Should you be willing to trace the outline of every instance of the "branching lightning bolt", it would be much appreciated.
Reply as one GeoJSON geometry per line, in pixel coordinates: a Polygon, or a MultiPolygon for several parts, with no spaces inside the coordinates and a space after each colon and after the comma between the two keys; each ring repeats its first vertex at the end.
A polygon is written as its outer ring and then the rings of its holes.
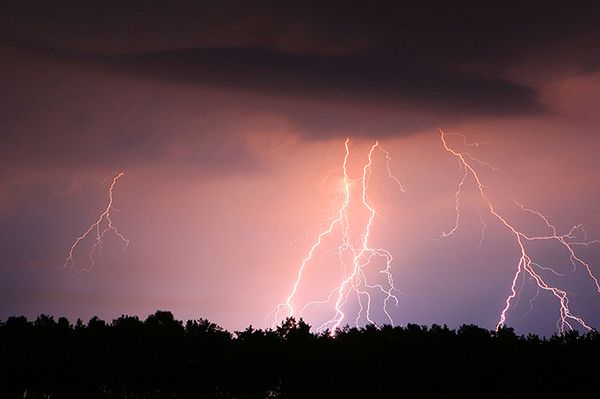
{"type": "MultiPolygon", "coordinates": [[[[519,290],[517,286],[519,278],[529,277],[536,285],[538,289],[535,298],[530,301],[530,306],[541,290],[551,293],[559,302],[559,318],[557,322],[557,327],[562,334],[567,329],[573,330],[575,323],[587,330],[592,330],[585,320],[577,315],[573,314],[569,306],[569,298],[566,291],[549,284],[542,276],[541,271],[548,271],[560,276],[561,274],[549,267],[542,266],[534,261],[527,251],[527,243],[534,241],[556,241],[566,250],[569,255],[573,270],[578,266],[584,267],[587,273],[595,285],[596,290],[600,293],[600,285],[589,264],[580,257],[575,250],[577,246],[588,246],[599,243],[599,240],[588,240],[582,225],[576,225],[568,233],[560,235],[547,217],[538,211],[527,208],[517,202],[516,204],[522,211],[530,213],[539,218],[544,222],[550,233],[543,235],[529,235],[519,230],[497,211],[492,202],[486,194],[486,187],[482,182],[479,175],[474,167],[473,163],[492,168],[489,164],[479,160],[468,153],[457,151],[448,144],[447,138],[450,134],[440,130],[440,138],[445,150],[457,159],[462,173],[455,196],[455,209],[456,215],[455,222],[451,229],[443,234],[444,238],[454,234],[460,226],[460,199],[466,180],[470,176],[474,181],[480,197],[490,215],[494,218],[513,235],[519,250],[519,259],[516,270],[510,286],[510,291],[506,299],[497,324],[498,329],[505,325],[508,313],[514,300],[518,297],[519,290]],[[577,238],[578,230],[584,234],[583,240],[577,238]]],[[[482,241],[487,227],[481,214],[480,219],[482,223],[482,241]]],[[[482,143],[467,143],[463,135],[457,135],[463,138],[463,144],[476,146],[482,143]]]]}
{"type": "Polygon", "coordinates": [[[274,317],[274,325],[285,317],[297,315],[301,317],[310,306],[316,307],[333,302],[333,316],[319,327],[319,331],[329,330],[332,336],[346,318],[345,307],[351,294],[355,294],[359,309],[354,321],[357,326],[362,318],[369,323],[375,324],[371,314],[372,292],[378,292],[383,295],[383,312],[392,325],[393,321],[387,306],[392,302],[398,305],[398,299],[395,295],[396,289],[391,271],[393,257],[389,251],[381,248],[371,248],[369,242],[377,213],[367,194],[373,163],[373,158],[376,150],[384,155],[387,176],[404,192],[401,182],[392,174],[390,167],[391,157],[377,141],[372,145],[368,154],[368,162],[363,166],[361,177],[353,179],[348,176],[349,138],[344,142],[345,154],[341,171],[343,175],[343,187],[340,194],[343,199],[341,204],[327,228],[320,232],[317,238],[300,264],[295,281],[284,303],[279,304],[276,310],[266,318],[274,317]],[[337,250],[342,267],[343,277],[337,286],[330,290],[326,299],[305,303],[298,311],[294,304],[305,271],[325,237],[330,235],[339,227],[341,234],[341,242],[337,250]],[[361,191],[361,204],[369,213],[368,221],[362,232],[359,245],[355,245],[350,236],[350,222],[349,207],[351,199],[351,186],[356,183],[360,183],[361,191]],[[364,268],[377,259],[383,259],[383,265],[379,270],[385,277],[385,284],[370,284],[364,268]],[[349,254],[352,259],[352,265],[345,265],[344,254],[349,254]]]}
{"type": "Polygon", "coordinates": [[[89,237],[93,237],[93,246],[88,254],[89,260],[89,264],[82,268],[78,271],[89,271],[94,268],[96,260],[96,253],[101,253],[104,237],[107,233],[111,232],[124,243],[123,252],[128,247],[129,241],[115,226],[111,216],[111,210],[116,210],[113,206],[113,195],[115,187],[119,179],[124,175],[123,170],[113,178],[108,190],[108,203],[106,207],[95,222],[82,234],[76,238],[69,251],[69,255],[65,260],[63,267],[73,272],[76,263],[74,259],[75,253],[78,246],[82,241],[89,237]]]}

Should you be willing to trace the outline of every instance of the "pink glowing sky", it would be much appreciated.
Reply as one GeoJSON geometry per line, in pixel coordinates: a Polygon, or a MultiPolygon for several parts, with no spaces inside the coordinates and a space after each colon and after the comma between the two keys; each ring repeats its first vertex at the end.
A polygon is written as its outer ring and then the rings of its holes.
{"type": "MultiPolygon", "coordinates": [[[[170,309],[179,319],[205,317],[233,331],[251,324],[262,328],[264,319],[289,292],[300,262],[331,213],[331,202],[341,184],[339,178],[323,179],[342,164],[345,138],[350,137],[350,174],[357,177],[376,138],[392,156],[391,169],[407,190],[403,194],[386,177],[380,161],[375,166],[370,195],[382,217],[376,220],[372,244],[387,248],[394,256],[393,271],[401,303],[392,311],[396,323],[478,324],[493,329],[508,292],[519,254],[513,239],[491,218],[484,243],[479,247],[480,226],[473,185],[465,187],[462,227],[453,238],[437,239],[454,224],[454,192],[461,175],[456,161],[443,150],[437,128],[466,135],[470,141],[487,142],[473,153],[499,169],[482,171],[491,198],[506,216],[525,231],[539,231],[544,225],[514,207],[515,200],[548,215],[562,233],[583,222],[591,239],[599,238],[600,136],[600,72],[598,68],[597,29],[588,24],[588,10],[557,11],[511,40],[502,38],[506,29],[520,27],[534,11],[508,12],[515,24],[482,31],[493,47],[468,42],[469,32],[457,32],[450,21],[429,36],[416,24],[404,31],[391,29],[380,12],[384,28],[375,23],[355,31],[345,23],[332,26],[316,18],[311,10],[296,16],[295,10],[279,9],[267,13],[238,6],[226,16],[239,22],[233,32],[225,21],[209,23],[218,10],[189,26],[190,16],[157,9],[128,26],[134,10],[107,7],[105,24],[91,25],[91,14],[74,8],[69,15],[25,4],[10,8],[1,41],[4,62],[0,64],[3,97],[0,110],[0,317],[46,313],[86,319],[94,315],[109,319],[124,314],[146,315],[157,309],[170,309]],[[132,243],[122,255],[119,240],[106,239],[103,256],[93,271],[73,276],[60,269],[74,238],[93,222],[106,203],[107,182],[120,170],[127,171],[116,187],[114,221],[132,243]],[[365,68],[364,58],[395,66],[400,56],[410,55],[404,77],[352,74],[365,68]],[[334,83],[322,68],[340,68],[340,59],[351,64],[334,83]],[[430,54],[415,53],[411,40],[380,40],[394,36],[416,38],[430,54]],[[199,70],[208,72],[212,61],[219,72],[196,77],[194,57],[200,57],[199,70]],[[166,12],[161,34],[145,28],[166,12]],[[180,59],[168,51],[194,48],[202,51],[180,59]],[[449,66],[429,70],[423,66],[443,61],[449,66]],[[572,21],[580,21],[579,28],[566,33],[572,21]],[[436,52],[436,39],[449,53],[436,52]],[[319,21],[306,31],[306,20],[319,21]]],[[[581,269],[571,274],[568,259],[556,246],[532,246],[535,256],[569,275],[554,281],[569,292],[573,310],[600,328],[600,296],[581,269]]],[[[523,332],[552,333],[559,313],[555,298],[541,294],[534,304],[534,311],[525,318],[534,289],[526,281],[520,302],[509,315],[508,324],[523,332]]],[[[334,267],[325,249],[309,271],[307,292],[327,289],[328,279],[319,274],[334,267]]],[[[600,246],[581,249],[581,253],[600,274],[600,246]]],[[[442,11],[431,12],[432,24],[445,20],[442,11]]]]}

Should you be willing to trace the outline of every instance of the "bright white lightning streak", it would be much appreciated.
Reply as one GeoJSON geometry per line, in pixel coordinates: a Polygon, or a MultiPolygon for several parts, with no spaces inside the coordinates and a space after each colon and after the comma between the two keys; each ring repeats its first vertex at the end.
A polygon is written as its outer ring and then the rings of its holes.
{"type": "MultiPolygon", "coordinates": [[[[456,151],[448,145],[446,138],[448,134],[440,130],[440,137],[445,150],[457,159],[461,168],[465,171],[459,183],[455,196],[455,205],[456,217],[454,226],[442,236],[447,237],[455,233],[458,228],[460,220],[460,196],[467,177],[471,175],[476,184],[480,197],[490,214],[509,230],[514,237],[519,248],[520,255],[516,271],[512,280],[509,294],[506,299],[497,324],[498,329],[505,325],[508,312],[514,299],[518,296],[517,284],[519,277],[529,276],[536,284],[539,289],[552,293],[559,302],[560,307],[557,327],[562,334],[566,328],[573,329],[572,323],[576,322],[587,330],[593,330],[582,318],[572,313],[569,307],[569,299],[566,291],[548,284],[536,269],[549,270],[556,274],[560,274],[550,268],[541,266],[533,261],[526,249],[526,243],[533,241],[557,241],[568,251],[573,268],[580,264],[584,267],[594,283],[598,292],[600,293],[600,286],[598,280],[593,273],[589,264],[576,254],[574,246],[588,246],[599,242],[596,240],[588,241],[586,236],[583,241],[576,241],[575,231],[581,230],[586,234],[581,225],[574,226],[567,234],[559,235],[555,226],[551,224],[548,218],[539,212],[525,207],[517,203],[522,210],[533,214],[542,219],[552,234],[535,236],[528,235],[520,231],[506,220],[495,208],[493,204],[486,194],[486,188],[482,183],[477,172],[469,161],[473,161],[479,165],[491,167],[486,163],[478,160],[469,154],[456,151]]],[[[483,230],[487,227],[484,223],[483,230]]]]}
{"type": "Polygon", "coordinates": [[[369,247],[369,240],[377,212],[367,197],[368,184],[372,169],[374,152],[378,150],[384,154],[386,171],[389,178],[393,180],[404,193],[404,189],[399,180],[391,173],[390,166],[391,158],[388,152],[383,149],[379,143],[375,142],[368,153],[368,161],[363,167],[363,172],[360,178],[352,179],[348,176],[349,138],[344,142],[345,154],[342,169],[343,175],[342,204],[326,229],[321,232],[301,263],[293,286],[284,303],[278,305],[277,309],[266,318],[274,315],[275,320],[273,326],[280,320],[287,316],[293,316],[297,313],[301,317],[304,311],[311,306],[319,306],[329,303],[335,298],[335,313],[333,317],[318,328],[319,332],[328,328],[333,335],[346,316],[343,310],[351,293],[355,294],[360,308],[354,321],[357,326],[362,316],[369,323],[375,324],[371,316],[371,297],[370,290],[376,290],[384,295],[383,310],[389,322],[393,324],[393,320],[388,310],[388,304],[391,300],[398,305],[398,298],[393,294],[396,290],[391,272],[391,265],[393,258],[388,250],[369,247]],[[326,299],[307,303],[296,313],[293,303],[303,278],[305,270],[325,237],[331,234],[338,226],[341,230],[341,243],[338,248],[338,253],[343,269],[344,277],[340,283],[330,291],[326,299]],[[351,194],[350,185],[361,181],[361,195],[362,205],[369,211],[369,218],[362,235],[360,248],[355,248],[350,238],[350,218],[348,211],[351,194]],[[369,284],[364,269],[374,257],[379,257],[385,260],[383,268],[378,271],[386,276],[386,284],[369,284]],[[353,258],[350,275],[347,272],[347,266],[344,262],[344,255],[348,251],[353,258]]]}
{"type": "Polygon", "coordinates": [[[89,236],[93,236],[94,243],[88,255],[90,262],[87,267],[82,268],[80,271],[89,271],[93,269],[95,265],[95,253],[102,251],[102,240],[107,233],[112,231],[124,244],[123,252],[129,244],[129,240],[125,238],[123,234],[115,226],[111,217],[111,210],[116,210],[113,206],[113,193],[118,180],[124,175],[123,170],[113,178],[108,191],[108,203],[106,207],[95,222],[82,234],[76,238],[69,251],[69,256],[65,259],[64,268],[72,272],[75,265],[74,255],[77,247],[81,242],[89,236]]]}
{"type": "MultiPolygon", "coordinates": [[[[364,164],[362,178],[362,191],[361,195],[362,203],[369,212],[369,219],[363,234],[361,247],[358,252],[353,250],[354,255],[353,260],[353,272],[339,285],[335,307],[336,313],[334,317],[322,325],[321,329],[331,325],[331,331],[334,332],[340,325],[345,316],[342,309],[348,298],[347,287],[349,284],[357,294],[359,299],[360,310],[356,320],[357,323],[364,306],[360,299],[363,294],[367,299],[366,317],[369,322],[373,323],[370,317],[370,312],[371,298],[369,294],[366,290],[359,290],[358,287],[362,281],[366,287],[372,288],[377,287],[386,295],[384,302],[383,310],[392,325],[393,320],[387,309],[387,303],[392,298],[398,303],[397,297],[393,295],[394,284],[390,269],[393,258],[389,252],[383,249],[373,249],[369,248],[368,243],[376,213],[375,209],[371,206],[367,196],[368,182],[371,172],[373,151],[380,146],[377,141],[371,148],[369,152],[367,164],[364,164]],[[386,266],[383,272],[387,275],[389,284],[389,289],[384,289],[381,285],[373,286],[368,285],[364,274],[363,269],[375,255],[386,258],[386,266]]],[[[389,153],[385,152],[387,160],[389,158],[389,153]]],[[[399,180],[395,180],[399,185],[399,180]]]]}

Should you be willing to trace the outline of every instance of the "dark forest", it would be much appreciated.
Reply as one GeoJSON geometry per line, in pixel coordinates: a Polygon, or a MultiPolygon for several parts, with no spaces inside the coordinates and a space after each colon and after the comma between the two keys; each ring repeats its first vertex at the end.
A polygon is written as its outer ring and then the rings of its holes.
{"type": "Polygon", "coordinates": [[[306,322],[289,318],[274,329],[256,329],[251,327],[232,333],[205,319],[179,321],[168,311],[158,311],[143,320],[135,316],[122,316],[108,323],[94,316],[87,324],[79,320],[73,325],[67,319],[41,315],[31,322],[24,317],[11,317],[0,323],[1,389],[3,398],[365,398],[478,397],[499,398],[532,397],[585,397],[597,391],[598,361],[600,354],[600,336],[596,331],[583,334],[573,331],[548,338],[533,335],[519,336],[510,328],[491,331],[472,325],[464,325],[455,330],[440,325],[424,326],[411,324],[401,327],[367,325],[362,328],[340,328],[333,337],[327,332],[316,334],[306,322]]]}

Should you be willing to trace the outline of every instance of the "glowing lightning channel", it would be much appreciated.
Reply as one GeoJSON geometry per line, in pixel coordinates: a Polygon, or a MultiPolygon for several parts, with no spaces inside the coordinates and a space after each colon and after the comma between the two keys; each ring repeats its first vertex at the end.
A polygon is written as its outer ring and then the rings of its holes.
{"type": "Polygon", "coordinates": [[[295,314],[292,301],[298,290],[305,269],[307,265],[312,258],[313,254],[320,245],[323,238],[332,232],[336,225],[341,224],[345,218],[346,210],[349,204],[350,194],[349,181],[347,171],[347,165],[349,154],[349,138],[347,138],[344,144],[345,148],[345,154],[343,164],[344,187],[343,191],[344,197],[343,205],[339,210],[338,215],[330,224],[328,228],[319,234],[316,241],[310,249],[307,255],[302,261],[295,281],[291,291],[283,304],[279,304],[275,313],[275,323],[283,318],[284,313],[287,309],[287,315],[292,316],[295,314]]]}
{"type": "Polygon", "coordinates": [[[70,270],[72,272],[75,265],[74,254],[79,243],[88,237],[93,235],[94,243],[88,255],[90,262],[88,266],[81,269],[80,271],[89,271],[93,269],[95,265],[95,256],[96,252],[101,252],[103,243],[102,240],[107,233],[111,231],[124,243],[123,252],[128,247],[129,242],[114,224],[111,215],[111,210],[116,210],[113,206],[113,192],[118,180],[125,174],[122,171],[114,177],[108,191],[108,203],[106,207],[95,222],[82,234],[76,238],[69,251],[69,254],[65,261],[63,268],[70,270]]]}
{"type": "Polygon", "coordinates": [[[398,306],[398,298],[393,294],[396,290],[391,270],[391,265],[393,258],[390,252],[384,249],[369,247],[369,240],[377,213],[367,195],[369,181],[372,171],[373,157],[376,150],[384,154],[387,176],[395,182],[403,193],[404,189],[399,181],[392,173],[390,169],[391,158],[388,152],[384,150],[378,142],[372,145],[368,155],[368,161],[363,167],[362,177],[352,179],[348,176],[349,138],[344,142],[345,154],[342,168],[343,176],[343,188],[341,192],[343,199],[334,219],[330,221],[329,227],[321,232],[301,263],[293,286],[284,303],[278,305],[277,309],[266,318],[274,316],[275,320],[273,326],[280,320],[287,316],[293,316],[297,314],[293,304],[303,277],[304,272],[325,237],[329,235],[339,226],[341,233],[341,242],[337,249],[344,276],[339,285],[331,289],[326,299],[306,303],[298,313],[301,318],[306,309],[312,306],[320,306],[331,302],[335,299],[334,307],[335,313],[333,317],[318,328],[319,331],[328,330],[333,335],[346,316],[343,310],[351,293],[356,294],[359,310],[355,319],[355,325],[359,324],[361,317],[369,323],[375,324],[371,316],[371,306],[372,300],[370,291],[377,291],[384,295],[383,311],[392,325],[393,320],[388,310],[388,305],[391,300],[398,306]],[[362,235],[359,248],[355,247],[350,237],[350,217],[348,212],[351,196],[351,184],[361,182],[361,196],[362,206],[369,211],[368,221],[362,235]],[[386,284],[369,284],[364,268],[376,257],[384,259],[384,266],[378,271],[385,276],[386,284]],[[352,258],[351,273],[348,272],[344,259],[345,253],[350,253],[352,258]]]}
{"type": "MultiPolygon", "coordinates": [[[[508,312],[514,299],[519,297],[517,286],[519,277],[525,278],[527,276],[537,285],[538,289],[549,292],[558,300],[560,306],[557,327],[562,334],[567,328],[572,330],[575,322],[587,330],[593,330],[582,318],[572,313],[569,307],[569,299],[566,291],[548,284],[537,270],[550,271],[557,275],[561,275],[548,267],[544,267],[533,261],[526,248],[526,243],[534,241],[558,241],[568,252],[574,270],[578,265],[583,266],[594,283],[597,290],[600,294],[600,285],[589,264],[576,254],[575,246],[587,246],[598,243],[598,240],[588,241],[582,225],[576,225],[567,234],[559,235],[555,226],[551,224],[548,218],[540,212],[526,208],[517,202],[517,206],[523,211],[533,214],[542,220],[551,233],[546,235],[529,235],[520,231],[510,223],[496,210],[493,204],[486,194],[486,188],[470,161],[474,162],[481,166],[492,167],[488,164],[477,159],[468,153],[458,152],[448,145],[446,139],[449,134],[439,129],[441,140],[445,150],[458,160],[460,168],[464,170],[455,195],[455,208],[456,216],[455,223],[449,231],[443,234],[444,238],[454,234],[459,227],[460,217],[460,196],[467,177],[471,176],[475,182],[480,197],[490,214],[500,222],[514,237],[519,248],[520,256],[514,276],[511,283],[509,294],[506,299],[497,324],[497,330],[505,325],[508,312]],[[582,231],[584,235],[583,240],[577,240],[576,231],[582,231]]],[[[482,239],[487,226],[480,214],[480,219],[482,223],[482,239]]],[[[476,146],[480,143],[467,143],[463,135],[458,135],[463,137],[463,144],[476,146]]]]}

